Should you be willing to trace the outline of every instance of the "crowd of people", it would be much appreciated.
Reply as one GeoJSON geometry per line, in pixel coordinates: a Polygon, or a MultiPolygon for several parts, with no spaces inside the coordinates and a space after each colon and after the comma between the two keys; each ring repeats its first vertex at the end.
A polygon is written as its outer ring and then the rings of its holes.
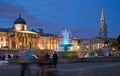
{"type": "Polygon", "coordinates": [[[51,57],[48,53],[46,53],[45,58],[45,59],[51,63],[53,63],[55,68],[56,66],[57,68],[58,57],[58,53],[57,55],[56,50],[51,57]]]}
{"type": "Polygon", "coordinates": [[[9,53],[8,55],[4,55],[0,56],[0,61],[3,61],[11,59],[12,57],[9,53]]]}
{"type": "Polygon", "coordinates": [[[29,50],[31,51],[27,50],[24,50],[22,51],[23,50],[19,51],[16,53],[12,53],[12,56],[11,53],[6,53],[0,54],[0,61],[4,61],[12,59],[19,59],[17,58],[22,59],[44,59],[44,60],[49,62],[47,63],[51,63],[54,64],[55,68],[57,66],[58,56],[57,52],[55,51],[49,51],[45,50],[39,51],[35,51],[29,50]]]}

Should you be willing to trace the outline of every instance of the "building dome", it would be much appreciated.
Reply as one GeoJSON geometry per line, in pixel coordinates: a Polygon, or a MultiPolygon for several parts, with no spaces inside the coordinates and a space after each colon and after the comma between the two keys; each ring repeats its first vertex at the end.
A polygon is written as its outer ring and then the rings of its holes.
{"type": "Polygon", "coordinates": [[[19,15],[19,19],[18,17],[14,22],[14,24],[26,24],[25,20],[22,18],[21,19],[21,15],[19,15]]]}

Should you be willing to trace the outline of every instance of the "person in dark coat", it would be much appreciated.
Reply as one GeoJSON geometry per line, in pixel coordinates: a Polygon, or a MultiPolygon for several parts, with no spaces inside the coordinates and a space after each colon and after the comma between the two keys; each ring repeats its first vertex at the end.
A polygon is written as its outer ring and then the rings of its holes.
{"type": "Polygon", "coordinates": [[[58,54],[55,52],[54,51],[53,58],[54,65],[56,68],[58,59],[58,54]]]}
{"type": "Polygon", "coordinates": [[[3,62],[4,60],[5,62],[5,58],[6,58],[4,54],[2,57],[3,62]]]}

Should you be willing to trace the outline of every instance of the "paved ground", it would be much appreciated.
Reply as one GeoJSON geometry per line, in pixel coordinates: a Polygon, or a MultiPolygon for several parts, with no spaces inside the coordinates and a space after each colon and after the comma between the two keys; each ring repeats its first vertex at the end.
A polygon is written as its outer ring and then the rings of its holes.
{"type": "MultiPolygon", "coordinates": [[[[85,62],[83,63],[75,63],[69,64],[71,63],[67,64],[58,64],[57,68],[49,68],[45,70],[44,76],[120,76],[120,62],[107,62],[95,63],[93,62],[89,63],[91,62],[87,63],[89,62],[85,62]]],[[[0,65],[0,76],[20,76],[20,68],[22,68],[18,65],[0,65]]],[[[32,74],[32,76],[41,76],[41,71],[40,73],[41,69],[36,65],[31,65],[30,68],[32,70],[30,70],[32,74]],[[39,75],[38,73],[39,71],[39,75]]],[[[25,76],[29,76],[27,71],[25,75],[25,76]]]]}

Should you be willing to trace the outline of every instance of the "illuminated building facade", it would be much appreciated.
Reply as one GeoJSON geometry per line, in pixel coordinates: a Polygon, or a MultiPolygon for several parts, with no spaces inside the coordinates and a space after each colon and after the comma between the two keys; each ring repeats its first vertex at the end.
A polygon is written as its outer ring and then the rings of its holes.
{"type": "MultiPolygon", "coordinates": [[[[27,29],[27,25],[25,21],[21,16],[20,14],[19,17],[14,21],[14,25],[13,28],[0,28],[0,49],[16,49],[14,50],[21,49],[33,49],[48,50],[58,50],[59,48],[59,46],[58,46],[61,42],[62,41],[62,37],[60,35],[50,34],[44,33],[43,34],[42,29],[40,29],[37,31],[29,30],[27,29]]],[[[69,49],[76,51],[80,50],[79,40],[75,39],[71,39],[71,43],[72,42],[74,46],[69,49]]]]}

